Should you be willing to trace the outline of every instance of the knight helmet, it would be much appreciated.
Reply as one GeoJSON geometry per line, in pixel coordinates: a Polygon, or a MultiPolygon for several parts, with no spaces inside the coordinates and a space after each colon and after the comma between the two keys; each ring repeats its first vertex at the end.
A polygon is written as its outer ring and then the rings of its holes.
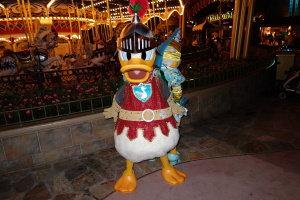
{"type": "Polygon", "coordinates": [[[140,83],[146,81],[150,76],[153,70],[153,67],[156,56],[156,44],[155,39],[150,29],[140,21],[141,10],[144,9],[144,14],[147,10],[148,2],[143,5],[145,7],[140,7],[140,1],[134,5],[129,4],[133,12],[133,17],[132,22],[124,27],[117,41],[117,46],[121,67],[120,71],[123,73],[126,80],[133,83],[140,83]]]}

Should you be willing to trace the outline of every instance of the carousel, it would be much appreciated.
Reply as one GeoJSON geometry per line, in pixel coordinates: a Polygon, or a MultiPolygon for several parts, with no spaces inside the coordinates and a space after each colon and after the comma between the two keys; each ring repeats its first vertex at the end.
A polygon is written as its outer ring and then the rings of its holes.
{"type": "MultiPolygon", "coordinates": [[[[114,56],[116,49],[116,41],[121,31],[125,25],[131,21],[132,16],[128,12],[129,0],[72,0],[68,1],[62,0],[3,0],[0,5],[0,76],[6,76],[38,71],[65,70],[75,68],[101,66],[108,62],[114,62],[114,56]]],[[[141,21],[148,26],[155,35],[158,43],[163,42],[178,27],[182,27],[184,20],[184,2],[181,0],[150,0],[147,12],[141,21]]]]}

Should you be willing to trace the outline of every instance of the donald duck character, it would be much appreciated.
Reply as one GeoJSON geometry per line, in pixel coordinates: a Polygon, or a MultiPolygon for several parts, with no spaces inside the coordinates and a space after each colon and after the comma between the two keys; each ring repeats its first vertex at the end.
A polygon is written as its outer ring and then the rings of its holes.
{"type": "Polygon", "coordinates": [[[129,11],[133,12],[134,16],[132,22],[123,29],[117,43],[118,54],[125,83],[116,93],[111,107],[104,110],[104,114],[107,119],[113,117],[116,123],[115,127],[114,136],[116,150],[126,159],[126,169],[123,174],[114,186],[115,190],[122,193],[131,193],[136,189],[137,181],[133,168],[134,164],[142,161],[160,157],[162,164],[162,176],[165,181],[173,186],[185,182],[186,174],[175,168],[168,160],[168,153],[177,155],[176,146],[179,139],[179,133],[174,114],[182,115],[185,111],[183,107],[174,102],[172,93],[170,89],[163,79],[158,76],[159,72],[158,68],[154,69],[154,64],[156,57],[156,50],[155,40],[152,33],[149,28],[140,22],[139,16],[143,15],[147,11],[148,1],[131,1],[129,11]]]}

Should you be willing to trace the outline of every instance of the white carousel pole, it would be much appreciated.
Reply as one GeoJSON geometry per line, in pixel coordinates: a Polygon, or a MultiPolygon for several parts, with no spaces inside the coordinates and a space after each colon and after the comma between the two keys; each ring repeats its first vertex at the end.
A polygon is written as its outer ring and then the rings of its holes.
{"type": "Polygon", "coordinates": [[[186,37],[185,33],[186,27],[186,14],[185,5],[183,8],[183,12],[181,18],[180,16],[181,20],[181,29],[182,27],[181,32],[181,37],[184,38],[186,37]]]}
{"type": "MultiPolygon", "coordinates": [[[[31,9],[31,5],[29,0],[27,0],[29,14],[30,28],[31,38],[33,38],[34,31],[32,27],[33,23],[32,20],[31,9]]],[[[25,7],[25,4],[24,5],[25,7]]]]}
{"type": "Polygon", "coordinates": [[[79,19],[79,27],[77,41],[77,48],[78,50],[79,49],[79,52],[81,55],[82,53],[82,47],[81,45],[82,41],[81,43],[82,38],[81,25],[80,20],[82,17],[82,15],[78,7],[77,3],[76,2],[77,10],[79,18],[78,21],[79,19]],[[78,48],[79,47],[78,46],[80,47],[78,48]]]}
{"type": "Polygon", "coordinates": [[[98,30],[96,18],[95,9],[93,1],[91,1],[92,9],[92,14],[94,21],[95,36],[98,38],[99,38],[99,30],[98,30]]]}
{"type": "Polygon", "coordinates": [[[125,21],[124,20],[124,16],[123,15],[121,6],[119,4],[120,16],[121,22],[125,21]]]}
{"type": "Polygon", "coordinates": [[[148,15],[149,16],[147,21],[147,25],[150,29],[151,31],[152,29],[152,24],[150,16],[151,16],[150,7],[150,5],[148,11],[147,9],[148,15]]]}
{"type": "Polygon", "coordinates": [[[109,30],[107,24],[105,24],[105,33],[104,40],[108,40],[107,39],[109,36],[109,30]]]}
{"type": "Polygon", "coordinates": [[[104,35],[103,34],[103,28],[101,23],[100,25],[100,36],[104,35]]]}
{"type": "Polygon", "coordinates": [[[112,28],[112,23],[110,11],[109,0],[106,0],[107,8],[108,15],[109,21],[109,38],[112,38],[112,31],[113,33],[112,28]]]}
{"type": "MultiPolygon", "coordinates": [[[[72,6],[74,10],[74,17],[78,16],[77,17],[78,26],[79,28],[79,22],[78,21],[79,17],[78,12],[74,4],[74,1],[72,0],[72,6]]],[[[69,52],[72,54],[74,51],[74,46],[72,38],[73,36],[72,34],[70,38],[71,50],[73,51],[69,52]]]]}
{"type": "MultiPolygon", "coordinates": [[[[85,43],[90,43],[89,30],[87,29],[88,30],[84,30],[84,39],[85,37],[84,41],[85,39],[85,43]]],[[[85,19],[86,17],[87,19],[85,9],[82,9],[82,11],[85,19]]],[[[82,0],[82,7],[85,8],[84,0],[82,0]]]]}
{"type": "Polygon", "coordinates": [[[17,0],[18,6],[22,20],[24,24],[22,25],[24,25],[25,35],[27,42],[29,40],[28,33],[27,25],[24,21],[23,12],[21,8],[21,4],[20,0],[17,0]]]}
{"type": "Polygon", "coordinates": [[[25,17],[26,23],[27,28],[28,26],[29,43],[32,44],[32,36],[31,23],[29,22],[29,18],[26,7],[24,0],[22,0],[22,6],[25,17]]]}
{"type": "MultiPolygon", "coordinates": [[[[95,38],[97,38],[95,24],[95,22],[94,23],[94,27],[90,28],[92,29],[93,40],[95,40],[94,43],[97,39],[95,38]]],[[[95,21],[94,16],[93,1],[91,1],[91,10],[92,16],[94,20],[95,21]]]]}
{"type": "Polygon", "coordinates": [[[14,52],[15,50],[13,44],[14,42],[12,40],[11,30],[9,26],[9,22],[8,18],[9,16],[9,12],[8,7],[6,8],[4,8],[5,16],[6,14],[7,27],[9,31],[9,33],[10,37],[9,35],[12,44],[13,50],[14,52]]]}
{"type": "MultiPolygon", "coordinates": [[[[70,26],[71,36],[71,38],[73,34],[72,25],[72,24],[70,12],[69,6],[68,8],[69,22],[70,26]]],[[[69,45],[69,53],[72,53],[73,52],[71,42],[69,45]]],[[[69,39],[71,39],[70,37],[69,39]]]]}
{"type": "Polygon", "coordinates": [[[77,17],[78,27],[78,32],[77,45],[76,52],[78,48],[78,44],[79,46],[79,50],[81,54],[81,48],[80,41],[81,37],[80,39],[81,33],[81,27],[80,20],[81,16],[77,5],[76,3],[76,7],[75,6],[73,0],[72,1],[72,3],[75,9],[76,8],[78,8],[74,10],[76,10],[77,17]]]}

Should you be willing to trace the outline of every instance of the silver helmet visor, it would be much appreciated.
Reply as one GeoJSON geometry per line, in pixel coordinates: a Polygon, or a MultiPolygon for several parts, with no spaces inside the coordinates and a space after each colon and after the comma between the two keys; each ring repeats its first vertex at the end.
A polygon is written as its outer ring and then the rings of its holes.
{"type": "Polygon", "coordinates": [[[122,38],[119,38],[117,42],[117,48],[120,50],[131,53],[138,53],[147,51],[155,48],[156,46],[155,39],[153,38],[149,38],[141,35],[137,33],[135,33],[122,38]]]}

